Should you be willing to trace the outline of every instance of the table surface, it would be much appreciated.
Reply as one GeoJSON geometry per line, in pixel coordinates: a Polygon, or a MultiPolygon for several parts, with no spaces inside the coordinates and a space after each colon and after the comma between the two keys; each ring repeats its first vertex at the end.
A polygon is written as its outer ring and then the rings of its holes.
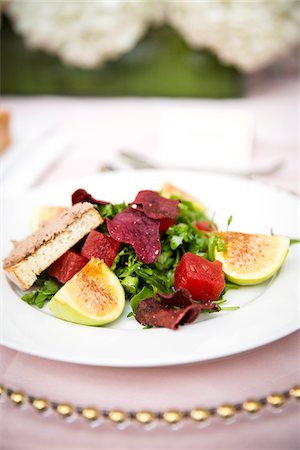
{"type": "MultiPolygon", "coordinates": [[[[1,382],[6,386],[59,402],[68,402],[78,405],[93,405],[106,409],[113,408],[140,410],[190,409],[196,406],[213,407],[223,403],[240,402],[248,398],[260,398],[272,392],[285,391],[299,382],[299,334],[295,333],[276,342],[250,352],[211,362],[171,367],[143,369],[121,369],[85,366],[52,361],[27,355],[4,347],[0,348],[1,382]]],[[[285,78],[263,86],[259,85],[249,90],[245,99],[216,101],[202,100],[139,99],[32,98],[5,98],[2,104],[10,109],[13,116],[30,118],[33,122],[41,117],[55,121],[61,130],[67,130],[72,139],[72,148],[44,174],[38,184],[46,183],[96,172],[101,164],[112,161],[120,147],[138,149],[145,155],[156,146],[157,112],[173,105],[199,107],[243,108],[254,112],[257,122],[254,150],[254,160],[259,161],[266,156],[284,157],[285,165],[273,175],[261,177],[262,181],[299,193],[300,189],[297,138],[299,114],[299,88],[297,78],[285,78]]],[[[298,449],[300,444],[298,404],[291,399],[279,414],[266,409],[253,421],[241,413],[233,424],[216,419],[207,427],[200,429],[188,422],[176,431],[163,424],[158,425],[149,432],[133,424],[121,431],[107,423],[93,429],[81,419],[68,423],[52,414],[45,418],[28,408],[24,410],[13,406],[6,399],[0,407],[0,440],[2,449],[74,449],[106,448],[113,449],[279,449],[298,449]]]]}

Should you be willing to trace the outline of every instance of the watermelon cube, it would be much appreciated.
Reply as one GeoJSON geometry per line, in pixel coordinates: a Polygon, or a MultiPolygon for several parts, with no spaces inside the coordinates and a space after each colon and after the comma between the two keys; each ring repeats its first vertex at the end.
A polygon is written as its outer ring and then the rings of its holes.
{"type": "Polygon", "coordinates": [[[72,250],[69,250],[52,264],[48,270],[48,274],[56,279],[60,282],[64,284],[68,281],[87,264],[89,260],[72,250]]]}
{"type": "Polygon", "coordinates": [[[222,264],[218,261],[211,262],[200,256],[192,253],[187,252],[182,257],[176,269],[174,279],[174,285],[176,289],[185,288],[190,292],[194,300],[205,301],[214,301],[218,299],[225,286],[224,274],[222,270],[222,264]]]}
{"type": "Polygon", "coordinates": [[[103,260],[110,268],[117,254],[119,249],[120,243],[115,240],[109,236],[103,234],[103,233],[93,230],[89,234],[83,246],[81,251],[81,255],[86,258],[90,259],[93,257],[103,260]]]}

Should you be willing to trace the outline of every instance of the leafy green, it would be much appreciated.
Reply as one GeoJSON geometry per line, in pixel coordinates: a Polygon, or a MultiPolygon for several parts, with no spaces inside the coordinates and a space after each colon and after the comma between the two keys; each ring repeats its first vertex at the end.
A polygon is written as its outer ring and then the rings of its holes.
{"type": "Polygon", "coordinates": [[[227,232],[228,230],[228,229],[233,219],[233,217],[231,214],[229,218],[228,217],[227,226],[227,232]]]}
{"type": "MultiPolygon", "coordinates": [[[[127,208],[127,204],[125,202],[118,204],[105,204],[103,205],[93,204],[94,207],[99,213],[103,219],[107,219],[105,218],[111,219],[117,214],[121,212],[125,209],[127,208]]],[[[105,234],[108,234],[107,226],[105,220],[99,228],[100,231],[105,234]]]]}
{"type": "Polygon", "coordinates": [[[208,220],[208,218],[204,211],[202,210],[193,203],[190,201],[186,200],[182,200],[179,204],[179,213],[177,219],[177,223],[181,223],[180,222],[184,223],[195,224],[196,222],[204,220],[208,220]]]}
{"type": "Polygon", "coordinates": [[[143,300],[154,297],[155,294],[154,293],[152,289],[145,286],[144,286],[140,292],[133,297],[132,296],[131,303],[131,307],[134,314],[139,304],[142,300],[143,300]]]}
{"type": "Polygon", "coordinates": [[[226,251],[226,247],[225,243],[221,237],[219,235],[215,234],[209,237],[208,244],[208,248],[207,255],[208,253],[208,258],[210,261],[214,261],[215,259],[215,251],[222,252],[226,251]]]}
{"type": "Polygon", "coordinates": [[[180,249],[182,253],[186,252],[190,252],[198,254],[201,254],[207,251],[208,242],[208,238],[192,224],[188,223],[180,223],[171,227],[166,231],[167,237],[167,241],[171,250],[175,250],[180,249]]]}
{"type": "Polygon", "coordinates": [[[238,306],[228,306],[226,307],[221,307],[219,308],[223,311],[229,310],[228,311],[238,310],[241,308],[238,306]]]}
{"type": "Polygon", "coordinates": [[[135,276],[128,275],[120,281],[125,290],[126,291],[130,294],[135,295],[137,292],[139,279],[135,276]]]}
{"type": "Polygon", "coordinates": [[[236,290],[240,288],[240,285],[235,284],[227,281],[225,285],[224,291],[223,291],[225,294],[228,290],[232,289],[236,290]]]}
{"type": "Polygon", "coordinates": [[[95,204],[93,205],[98,211],[102,217],[103,218],[108,218],[112,219],[115,215],[127,208],[127,206],[125,202],[118,204],[111,204],[97,205],[95,204]]]}
{"type": "Polygon", "coordinates": [[[290,238],[290,246],[296,244],[300,243],[300,239],[290,238]]]}
{"type": "Polygon", "coordinates": [[[21,297],[21,299],[28,303],[28,304],[38,306],[36,307],[41,308],[44,306],[45,302],[51,300],[51,299],[61,287],[61,284],[51,279],[46,279],[43,283],[42,287],[31,291],[21,297]]]}

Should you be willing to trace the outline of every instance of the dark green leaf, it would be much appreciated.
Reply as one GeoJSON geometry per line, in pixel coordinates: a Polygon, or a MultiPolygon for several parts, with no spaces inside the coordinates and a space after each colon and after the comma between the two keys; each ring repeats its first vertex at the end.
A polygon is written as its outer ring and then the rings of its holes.
{"type": "Polygon", "coordinates": [[[227,231],[232,221],[233,217],[231,214],[229,218],[228,217],[227,226],[227,231]]]}
{"type": "MultiPolygon", "coordinates": [[[[45,302],[50,300],[56,293],[60,289],[61,285],[57,281],[50,279],[46,279],[44,277],[43,285],[37,289],[31,291],[21,297],[23,300],[29,304],[37,306],[38,308],[42,308],[44,306],[45,302]]],[[[37,285],[39,285],[40,280],[38,280],[37,285]]]]}
{"type": "Polygon", "coordinates": [[[23,300],[29,304],[31,305],[36,303],[35,302],[35,301],[38,294],[38,291],[32,291],[25,294],[20,298],[23,300]]]}
{"type": "Polygon", "coordinates": [[[131,303],[131,307],[133,311],[134,314],[139,304],[142,300],[143,300],[154,297],[154,293],[152,289],[145,286],[144,286],[140,292],[133,297],[132,296],[131,303]]]}
{"type": "Polygon", "coordinates": [[[130,275],[127,276],[121,280],[121,283],[126,291],[130,294],[134,295],[137,293],[138,285],[138,281],[139,281],[137,277],[134,277],[130,275]]]}

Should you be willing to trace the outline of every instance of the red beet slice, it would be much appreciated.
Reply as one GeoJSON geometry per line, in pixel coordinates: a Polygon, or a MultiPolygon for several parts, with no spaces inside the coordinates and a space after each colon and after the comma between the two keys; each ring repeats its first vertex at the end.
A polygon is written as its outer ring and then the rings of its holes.
{"type": "Polygon", "coordinates": [[[113,239],[119,242],[126,243],[132,245],[141,261],[146,264],[151,264],[159,257],[160,253],[159,225],[159,221],[149,218],[142,212],[136,209],[128,208],[117,214],[112,220],[106,219],[109,233],[113,239]]]}
{"type": "Polygon", "coordinates": [[[177,217],[179,210],[178,205],[180,200],[173,200],[162,197],[157,192],[149,190],[145,190],[139,192],[136,197],[132,204],[141,207],[144,212],[149,218],[156,219],[174,219],[177,217]]]}
{"type": "Polygon", "coordinates": [[[86,190],[82,189],[77,189],[72,195],[72,205],[82,202],[89,202],[95,204],[101,205],[110,204],[110,202],[102,201],[103,200],[98,200],[91,196],[86,190]]]}
{"type": "Polygon", "coordinates": [[[176,309],[153,298],[149,298],[140,302],[135,313],[135,317],[138,322],[144,325],[169,328],[175,331],[181,325],[195,321],[199,315],[202,309],[201,304],[193,303],[181,309],[176,309]]]}
{"type": "Polygon", "coordinates": [[[78,254],[72,250],[69,250],[57,260],[49,267],[48,272],[49,275],[55,278],[59,281],[64,284],[68,281],[88,263],[88,259],[78,254]]]}
{"type": "Polygon", "coordinates": [[[90,259],[93,257],[100,259],[102,259],[110,268],[117,254],[119,249],[120,243],[115,240],[109,236],[103,234],[103,233],[93,230],[92,230],[87,237],[81,251],[81,255],[86,258],[90,259]]]}

